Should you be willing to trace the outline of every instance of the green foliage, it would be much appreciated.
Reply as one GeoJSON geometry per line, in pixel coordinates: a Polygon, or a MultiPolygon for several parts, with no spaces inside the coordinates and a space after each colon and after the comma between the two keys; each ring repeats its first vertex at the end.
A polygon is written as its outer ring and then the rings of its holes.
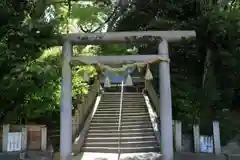
{"type": "MultiPolygon", "coordinates": [[[[0,48],[1,86],[0,84],[1,92],[0,97],[2,106],[0,111],[1,115],[0,120],[9,123],[26,123],[29,121],[38,121],[41,123],[48,123],[55,120],[53,119],[59,119],[60,113],[60,90],[61,70],[60,55],[61,51],[59,47],[47,48],[55,43],[60,27],[66,25],[66,15],[65,18],[63,11],[59,16],[56,12],[62,11],[61,7],[66,8],[68,5],[58,5],[54,7],[55,9],[50,12],[54,17],[53,19],[46,20],[46,15],[45,10],[47,9],[48,5],[42,1],[32,2],[24,1],[24,3],[19,2],[18,5],[12,5],[3,1],[1,4],[1,15],[6,19],[2,21],[0,36],[1,37],[0,48]],[[46,117],[46,115],[51,115],[53,116],[46,117]],[[65,19],[62,21],[63,16],[65,19]]],[[[88,92],[88,84],[83,79],[83,72],[86,71],[93,77],[96,73],[92,67],[78,66],[73,68],[73,103],[75,107],[77,103],[80,103],[80,97],[88,92]]],[[[74,49],[74,54],[82,54],[84,47],[78,47],[74,49]]],[[[95,54],[97,47],[84,52],[95,54]]],[[[89,14],[89,20],[92,18],[89,14]]],[[[52,3],[50,0],[48,4],[52,3]]]]}
{"type": "Polygon", "coordinates": [[[217,45],[223,49],[228,50],[231,52],[234,51],[239,44],[240,31],[239,28],[240,16],[240,12],[239,10],[235,10],[230,12],[227,10],[221,11],[220,12],[218,8],[216,8],[207,14],[202,17],[201,16],[199,27],[201,34],[204,35],[206,40],[210,41],[210,40],[217,44],[217,45]]]}

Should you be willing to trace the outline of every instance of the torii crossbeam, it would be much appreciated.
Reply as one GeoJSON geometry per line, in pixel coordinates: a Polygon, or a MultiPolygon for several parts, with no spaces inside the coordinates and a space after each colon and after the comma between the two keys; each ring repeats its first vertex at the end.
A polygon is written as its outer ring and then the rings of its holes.
{"type": "MultiPolygon", "coordinates": [[[[76,63],[76,62],[88,64],[93,64],[98,62],[107,64],[126,63],[133,61],[147,61],[156,58],[169,59],[168,42],[175,42],[181,40],[181,38],[193,38],[196,36],[195,31],[140,31],[138,32],[118,32],[96,33],[75,34],[71,34],[65,37],[64,36],[63,48],[62,77],[61,88],[62,86],[61,95],[61,119],[60,148],[61,160],[71,160],[72,146],[72,86],[71,63],[76,63]],[[142,55],[120,56],[102,56],[90,57],[84,56],[76,57],[72,57],[72,49],[73,45],[101,44],[104,43],[143,43],[147,41],[155,42],[159,43],[158,48],[158,55],[142,55]]],[[[170,73],[170,69],[168,61],[161,61],[159,65],[159,73],[160,79],[159,83],[160,99],[160,110],[161,142],[161,146],[162,160],[173,160],[173,141],[172,118],[172,103],[171,96],[170,73]]]]}

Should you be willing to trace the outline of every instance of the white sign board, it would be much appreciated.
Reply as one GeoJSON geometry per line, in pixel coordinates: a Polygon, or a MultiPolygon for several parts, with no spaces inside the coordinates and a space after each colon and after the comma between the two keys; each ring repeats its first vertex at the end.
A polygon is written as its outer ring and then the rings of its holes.
{"type": "Polygon", "coordinates": [[[201,152],[209,153],[213,153],[213,137],[211,136],[202,136],[201,134],[200,139],[200,146],[201,152]]]}
{"type": "Polygon", "coordinates": [[[21,151],[21,145],[22,137],[22,133],[20,132],[9,132],[8,135],[8,140],[7,151],[10,152],[17,151],[21,151]]]}

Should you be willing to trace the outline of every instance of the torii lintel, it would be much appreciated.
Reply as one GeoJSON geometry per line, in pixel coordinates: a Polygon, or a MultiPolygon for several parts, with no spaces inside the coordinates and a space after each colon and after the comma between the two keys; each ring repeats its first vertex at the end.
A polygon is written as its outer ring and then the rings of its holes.
{"type": "Polygon", "coordinates": [[[82,45],[93,44],[114,43],[141,43],[151,41],[160,41],[163,39],[169,42],[175,42],[180,40],[183,38],[190,39],[188,38],[193,38],[197,37],[195,31],[190,31],[192,30],[186,31],[178,31],[175,30],[171,31],[144,31],[124,32],[116,32],[96,33],[76,33],[70,34],[64,37],[63,41],[69,41],[74,45],[82,45]]]}

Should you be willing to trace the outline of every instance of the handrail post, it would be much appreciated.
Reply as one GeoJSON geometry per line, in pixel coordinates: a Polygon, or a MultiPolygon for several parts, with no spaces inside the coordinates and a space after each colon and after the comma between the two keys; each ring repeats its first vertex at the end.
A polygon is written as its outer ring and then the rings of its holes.
{"type": "Polygon", "coordinates": [[[121,150],[120,152],[121,139],[121,132],[120,134],[121,130],[121,124],[122,112],[123,98],[123,94],[124,84],[123,80],[121,84],[121,88],[120,103],[119,117],[118,128],[118,153],[119,157],[120,155],[121,150]]]}

